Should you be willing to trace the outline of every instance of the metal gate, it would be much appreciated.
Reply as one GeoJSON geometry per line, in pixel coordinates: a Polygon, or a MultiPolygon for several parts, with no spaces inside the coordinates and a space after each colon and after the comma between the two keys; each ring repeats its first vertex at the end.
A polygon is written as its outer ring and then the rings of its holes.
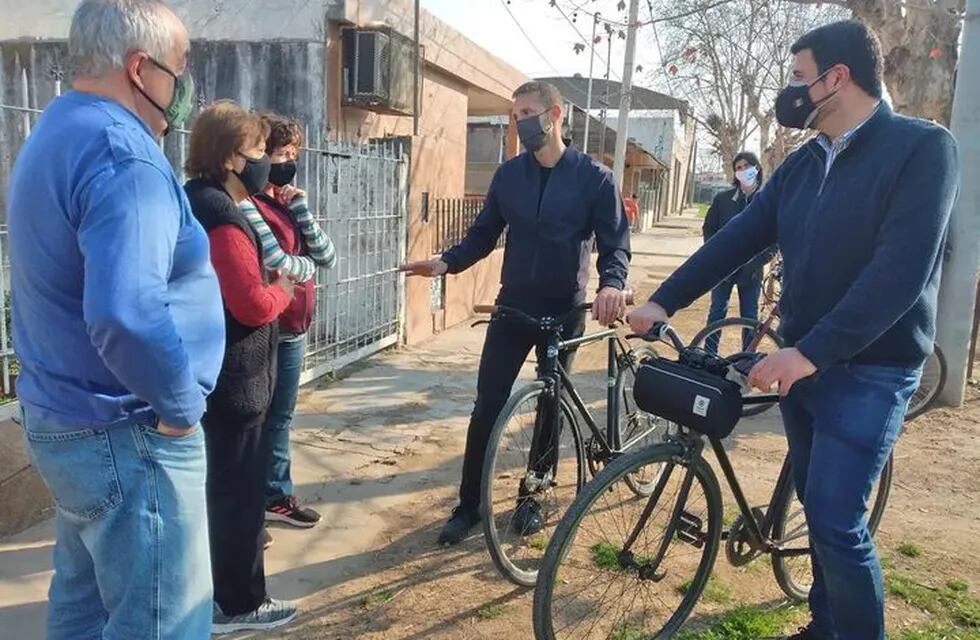
{"type": "MultiPolygon", "coordinates": [[[[407,196],[408,170],[406,142],[398,139],[361,143],[324,142],[323,146],[301,148],[297,185],[307,192],[311,211],[335,244],[338,259],[334,269],[317,273],[314,323],[310,330],[302,379],[305,383],[399,342],[404,322],[404,278],[397,269],[405,257],[407,241],[407,196]]],[[[0,306],[6,312],[0,326],[0,383],[3,399],[13,394],[12,377],[16,377],[17,365],[10,336],[9,293],[5,196],[11,163],[41,111],[24,106],[0,105],[0,149],[5,157],[0,158],[0,306]]],[[[181,130],[168,137],[163,148],[181,177],[190,133],[181,130]]]]}

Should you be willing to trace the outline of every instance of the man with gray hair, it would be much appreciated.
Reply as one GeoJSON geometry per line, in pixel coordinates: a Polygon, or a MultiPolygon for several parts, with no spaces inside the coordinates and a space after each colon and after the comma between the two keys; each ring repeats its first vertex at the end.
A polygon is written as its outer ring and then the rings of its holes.
{"type": "Polygon", "coordinates": [[[157,0],[84,0],[74,13],[68,48],[75,68],[74,90],[52,101],[19,154],[10,180],[9,215],[13,332],[21,369],[18,388],[29,451],[57,504],[54,576],[50,586],[47,637],[52,640],[123,639],[198,640],[210,637],[213,609],[205,498],[205,453],[200,421],[223,359],[224,321],[219,288],[210,262],[207,236],[193,217],[184,192],[159,146],[161,136],[185,119],[191,108],[192,87],[185,73],[189,44],[188,32],[167,5],[157,0]]]}

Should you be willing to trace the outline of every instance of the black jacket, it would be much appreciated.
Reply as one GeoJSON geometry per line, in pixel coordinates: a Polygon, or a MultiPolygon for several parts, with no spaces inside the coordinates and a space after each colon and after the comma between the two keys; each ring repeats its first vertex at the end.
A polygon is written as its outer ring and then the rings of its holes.
{"type": "MultiPolygon", "coordinates": [[[[747,207],[754,197],[758,190],[747,197],[740,188],[736,187],[720,193],[715,196],[706,216],[702,228],[703,238],[705,243],[747,207]]],[[[764,265],[775,255],[777,249],[773,247],[763,252],[735,271],[733,275],[737,279],[751,274],[761,280],[764,265]]]]}
{"type": "MultiPolygon", "coordinates": [[[[255,420],[266,412],[271,402],[276,376],[276,357],[278,345],[278,331],[276,322],[258,327],[249,327],[236,320],[225,306],[226,348],[221,371],[215,389],[208,399],[205,427],[218,424],[232,428],[241,425],[257,426],[262,422],[255,420]]],[[[242,230],[255,243],[260,267],[262,254],[260,241],[244,216],[221,185],[205,180],[190,180],[185,187],[194,215],[207,232],[224,225],[233,225],[242,230]]],[[[262,267],[263,279],[268,279],[267,271],[262,267]]]]}
{"type": "Polygon", "coordinates": [[[570,145],[554,168],[542,194],[541,189],[542,169],[532,153],[523,153],[500,166],[491,182],[484,208],[462,242],[442,255],[452,274],[467,269],[492,251],[504,229],[508,229],[501,280],[504,292],[523,296],[569,298],[584,292],[588,286],[590,257],[594,236],[598,250],[597,268],[601,287],[624,289],[631,257],[629,223],[611,171],[570,145]]]}

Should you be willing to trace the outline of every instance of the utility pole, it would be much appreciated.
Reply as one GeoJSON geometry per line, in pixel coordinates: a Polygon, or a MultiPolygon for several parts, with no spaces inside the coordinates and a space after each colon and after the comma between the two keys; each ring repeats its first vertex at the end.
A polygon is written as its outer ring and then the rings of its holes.
{"type": "Polygon", "coordinates": [[[607,30],[607,59],[605,78],[605,87],[602,112],[601,113],[601,126],[599,148],[599,162],[604,163],[606,133],[608,127],[609,93],[609,89],[612,55],[612,40],[611,31],[607,30]]]}
{"type": "Polygon", "coordinates": [[[414,5],[414,45],[415,49],[414,56],[413,110],[413,136],[419,136],[419,116],[421,97],[420,93],[421,77],[421,66],[420,19],[420,0],[415,0],[414,5]]]}
{"type": "Polygon", "coordinates": [[[974,298],[977,285],[977,272],[980,260],[980,182],[975,177],[980,174],[980,75],[974,71],[980,66],[980,0],[967,0],[961,52],[953,106],[952,130],[958,144],[961,163],[961,185],[958,200],[951,219],[949,237],[951,257],[945,265],[939,299],[938,341],[947,360],[947,379],[939,400],[953,406],[960,406],[964,402],[971,337],[975,309],[974,298]]]}
{"type": "Polygon", "coordinates": [[[631,104],[632,82],[635,55],[639,0],[631,0],[630,4],[625,57],[622,83],[614,160],[614,175],[617,186],[622,189],[625,170],[625,161],[628,138],[628,123],[631,104]]]}
{"type": "Polygon", "coordinates": [[[592,34],[592,38],[590,44],[590,58],[589,73],[587,91],[587,98],[585,108],[586,116],[585,120],[584,133],[582,152],[587,154],[588,152],[590,125],[590,113],[592,101],[593,82],[593,78],[595,54],[595,43],[600,14],[597,12],[594,16],[592,34]]]}

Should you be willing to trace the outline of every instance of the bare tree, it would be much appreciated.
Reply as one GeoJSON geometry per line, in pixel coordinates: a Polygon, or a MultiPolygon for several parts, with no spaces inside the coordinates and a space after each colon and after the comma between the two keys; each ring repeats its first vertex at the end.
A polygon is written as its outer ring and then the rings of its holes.
{"type": "Polygon", "coordinates": [[[681,0],[661,0],[659,11],[666,15],[677,14],[682,7],[687,8],[683,17],[666,21],[660,29],[664,36],[662,41],[654,34],[662,48],[667,89],[688,99],[693,105],[703,126],[711,137],[713,150],[722,158],[726,173],[731,178],[730,158],[744,147],[753,134],[758,133],[764,164],[768,170],[777,166],[802,139],[801,134],[776,126],[774,110],[775,95],[789,80],[789,49],[796,39],[815,26],[845,17],[847,13],[838,6],[801,4],[784,0],[737,0],[724,4],[711,3],[691,9],[690,4],[681,0]]]}
{"type": "Polygon", "coordinates": [[[882,43],[885,66],[884,70],[885,80],[893,105],[899,112],[929,119],[948,125],[951,118],[953,93],[965,0],[791,0],[796,3],[815,5],[831,3],[850,10],[855,17],[865,22],[875,31],[882,43]]]}

